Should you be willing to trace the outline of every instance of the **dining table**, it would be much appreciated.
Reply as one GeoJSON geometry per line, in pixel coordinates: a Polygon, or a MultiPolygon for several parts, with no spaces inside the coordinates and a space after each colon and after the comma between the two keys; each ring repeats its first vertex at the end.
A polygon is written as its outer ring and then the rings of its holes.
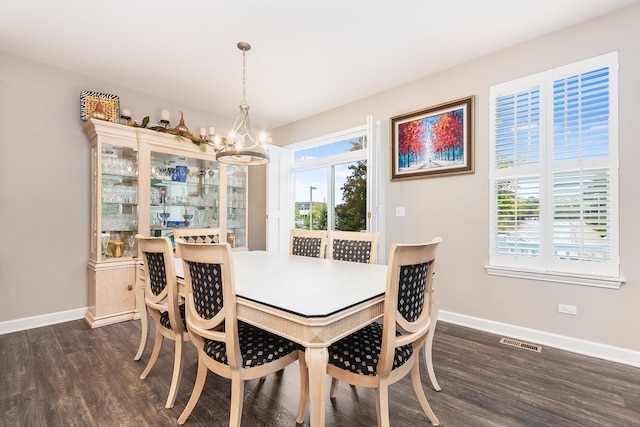
{"type": "MultiPolygon", "coordinates": [[[[367,264],[291,255],[274,252],[258,251],[234,251],[232,259],[238,319],[287,338],[305,347],[305,360],[308,368],[310,427],[324,426],[327,389],[326,367],[328,362],[328,346],[383,316],[387,275],[387,266],[382,264],[367,264]]],[[[182,260],[176,257],[175,261],[179,292],[184,293],[184,276],[182,260]]],[[[427,365],[431,365],[430,352],[433,331],[430,331],[428,354],[427,365]]],[[[137,358],[141,354],[146,340],[145,325],[143,325],[143,339],[137,358]]],[[[138,308],[145,310],[143,302],[138,308]]],[[[144,322],[146,316],[140,312],[144,322]]]]}
{"type": "MultiPolygon", "coordinates": [[[[312,427],[325,425],[327,346],[381,317],[383,313],[387,274],[387,265],[357,263],[290,255],[263,251],[236,251],[232,258],[238,319],[287,338],[304,346],[309,378],[309,401],[310,423],[312,427]]],[[[176,275],[180,278],[184,276],[181,260],[176,259],[176,275]]]]}

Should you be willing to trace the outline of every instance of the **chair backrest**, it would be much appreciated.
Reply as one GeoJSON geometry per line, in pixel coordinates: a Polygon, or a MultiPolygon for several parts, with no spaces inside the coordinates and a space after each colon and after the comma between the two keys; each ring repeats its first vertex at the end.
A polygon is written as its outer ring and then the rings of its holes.
{"type": "Polygon", "coordinates": [[[356,232],[350,231],[333,231],[329,232],[328,259],[375,264],[376,262],[379,233],[356,232]]]}
{"type": "Polygon", "coordinates": [[[229,367],[242,368],[242,357],[239,345],[236,309],[236,298],[233,272],[231,247],[228,243],[220,244],[210,244],[187,243],[178,240],[176,244],[182,255],[187,296],[186,316],[189,327],[190,336],[195,345],[200,347],[204,345],[204,338],[225,343],[229,367]],[[224,324],[224,328],[219,327],[224,324]]]}
{"type": "MultiPolygon", "coordinates": [[[[220,243],[221,235],[221,228],[173,228],[172,230],[174,237],[188,243],[220,243]]],[[[176,255],[179,259],[181,256],[178,246],[176,244],[176,255]]]]}
{"type": "Polygon", "coordinates": [[[382,345],[378,367],[378,374],[389,373],[392,369],[396,347],[409,344],[414,344],[414,349],[418,350],[424,343],[431,323],[431,309],[432,287],[437,247],[442,240],[439,236],[428,243],[418,244],[395,244],[391,247],[388,267],[387,284],[384,312],[382,345]]]}
{"type": "Polygon", "coordinates": [[[289,254],[303,256],[321,258],[325,258],[325,249],[328,233],[327,231],[319,230],[304,230],[292,229],[290,233],[290,237],[289,254]]]}
{"type": "Polygon", "coordinates": [[[171,324],[171,328],[178,333],[185,330],[178,309],[178,291],[173,250],[170,240],[166,237],[146,237],[137,233],[136,238],[139,250],[141,254],[144,266],[145,288],[145,300],[150,309],[166,309],[169,313],[169,319],[171,324]],[[166,307],[164,304],[166,299],[166,307]]]}

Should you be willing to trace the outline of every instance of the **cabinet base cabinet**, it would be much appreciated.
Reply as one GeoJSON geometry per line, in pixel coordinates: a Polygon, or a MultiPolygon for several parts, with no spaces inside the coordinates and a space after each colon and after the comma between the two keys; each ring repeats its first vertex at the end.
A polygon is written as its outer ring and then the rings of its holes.
{"type": "Polygon", "coordinates": [[[139,313],[136,307],[135,287],[136,283],[136,260],[131,258],[98,263],[90,261],[88,266],[89,284],[89,307],[85,319],[92,329],[123,321],[139,318],[139,313]]]}

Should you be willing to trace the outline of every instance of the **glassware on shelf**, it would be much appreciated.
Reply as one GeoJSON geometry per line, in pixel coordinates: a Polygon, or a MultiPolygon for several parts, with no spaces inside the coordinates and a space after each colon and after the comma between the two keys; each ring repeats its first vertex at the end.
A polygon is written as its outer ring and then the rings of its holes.
{"type": "Polygon", "coordinates": [[[138,172],[137,167],[137,162],[132,159],[122,158],[114,155],[102,154],[102,173],[105,174],[133,177],[137,176],[138,172]]]}
{"type": "Polygon", "coordinates": [[[107,233],[103,233],[101,234],[102,252],[102,256],[103,258],[107,258],[110,256],[108,244],[109,242],[109,234],[107,233]]]}
{"type": "Polygon", "coordinates": [[[162,226],[165,227],[167,226],[167,221],[170,216],[170,213],[168,212],[159,212],[161,213],[157,213],[157,216],[160,221],[162,226]]]}
{"type": "Polygon", "coordinates": [[[134,257],[137,255],[135,251],[134,252],[136,240],[135,238],[135,234],[129,234],[131,235],[126,236],[126,244],[125,255],[128,256],[134,257]]]}
{"type": "Polygon", "coordinates": [[[120,231],[135,230],[137,227],[136,214],[110,214],[108,215],[103,215],[102,220],[102,231],[120,231]]]}

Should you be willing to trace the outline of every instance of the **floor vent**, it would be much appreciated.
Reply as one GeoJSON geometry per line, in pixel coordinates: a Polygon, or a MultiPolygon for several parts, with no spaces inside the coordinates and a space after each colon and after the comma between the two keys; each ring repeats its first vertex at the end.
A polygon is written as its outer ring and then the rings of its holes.
{"type": "Polygon", "coordinates": [[[537,352],[541,352],[541,346],[533,344],[527,343],[512,339],[508,338],[501,338],[500,343],[506,345],[525,349],[531,351],[537,352]]]}

